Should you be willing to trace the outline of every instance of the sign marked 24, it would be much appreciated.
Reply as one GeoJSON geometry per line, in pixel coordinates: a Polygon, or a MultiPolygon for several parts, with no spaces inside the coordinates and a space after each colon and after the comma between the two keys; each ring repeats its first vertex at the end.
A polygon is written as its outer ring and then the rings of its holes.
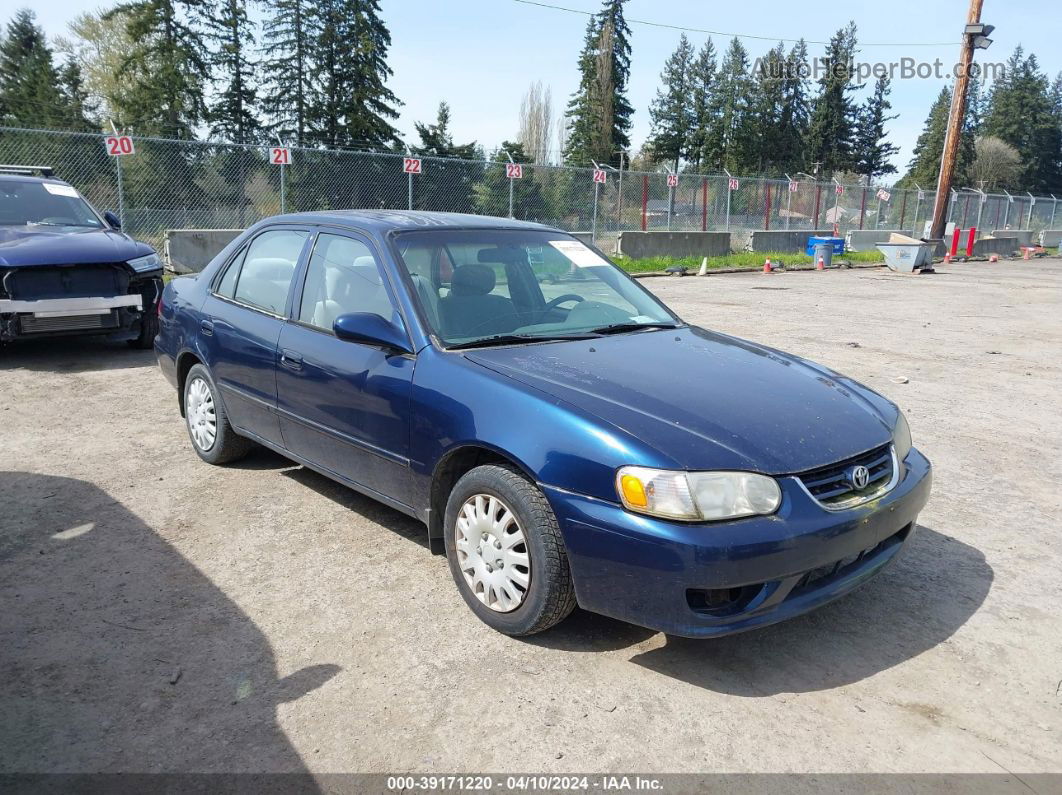
{"type": "Polygon", "coordinates": [[[121,156],[134,154],[135,150],[132,137],[123,135],[106,136],[105,143],[108,154],[112,156],[121,156]]]}
{"type": "Polygon", "coordinates": [[[607,180],[607,172],[602,169],[595,169],[593,172],[593,182],[596,183],[605,184],[607,180]]]}

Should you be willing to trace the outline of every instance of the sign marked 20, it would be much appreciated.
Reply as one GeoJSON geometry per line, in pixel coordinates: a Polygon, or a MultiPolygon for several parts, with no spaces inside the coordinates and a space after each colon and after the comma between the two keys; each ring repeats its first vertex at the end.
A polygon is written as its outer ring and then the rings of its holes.
{"type": "Polygon", "coordinates": [[[119,135],[106,136],[105,143],[108,154],[112,156],[121,156],[134,154],[135,149],[131,136],[119,135]]]}

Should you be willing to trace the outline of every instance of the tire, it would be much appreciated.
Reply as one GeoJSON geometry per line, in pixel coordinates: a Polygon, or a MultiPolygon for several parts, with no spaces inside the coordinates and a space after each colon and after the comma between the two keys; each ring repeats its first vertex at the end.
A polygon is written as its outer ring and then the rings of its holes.
{"type": "Polygon", "coordinates": [[[149,349],[153,348],[155,338],[159,331],[159,320],[157,315],[154,310],[154,306],[150,308],[142,313],[140,324],[140,331],[138,337],[128,341],[129,346],[135,349],[149,349]]]}
{"type": "Polygon", "coordinates": [[[463,598],[473,612],[490,627],[506,635],[521,636],[541,632],[557,624],[570,614],[576,605],[574,587],[558,522],[544,495],[520,473],[504,465],[484,465],[469,471],[455,485],[448,499],[444,521],[444,540],[451,573],[463,598]],[[506,558],[509,562],[509,573],[503,571],[506,558]]]}
{"type": "Polygon", "coordinates": [[[186,426],[193,447],[200,458],[211,464],[219,465],[234,461],[244,456],[253,446],[253,442],[236,434],[229,422],[217,388],[206,367],[197,363],[188,372],[184,386],[184,399],[186,426]],[[212,427],[210,419],[211,414],[213,419],[212,427]],[[205,407],[200,412],[200,405],[205,407]]]}

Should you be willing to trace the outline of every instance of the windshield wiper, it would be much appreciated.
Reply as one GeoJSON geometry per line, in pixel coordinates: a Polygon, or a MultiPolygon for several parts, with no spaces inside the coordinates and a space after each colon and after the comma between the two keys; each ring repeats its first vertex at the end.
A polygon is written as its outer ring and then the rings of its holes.
{"type": "Polygon", "coordinates": [[[467,349],[499,345],[538,342],[585,340],[597,338],[598,334],[591,333],[579,333],[581,334],[547,335],[515,334],[506,334],[496,335],[466,342],[446,345],[449,350],[467,349]]]}
{"type": "Polygon", "coordinates": [[[608,325],[593,329],[592,333],[599,335],[603,335],[616,334],[645,329],[672,329],[680,327],[672,322],[651,322],[647,323],[627,322],[608,325]]]}

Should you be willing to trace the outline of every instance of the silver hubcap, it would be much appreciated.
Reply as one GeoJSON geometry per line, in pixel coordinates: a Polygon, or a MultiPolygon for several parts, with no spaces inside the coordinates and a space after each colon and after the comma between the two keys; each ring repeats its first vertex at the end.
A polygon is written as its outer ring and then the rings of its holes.
{"type": "Polygon", "coordinates": [[[523,603],[530,583],[531,565],[525,536],[512,511],[499,499],[491,495],[477,494],[466,501],[459,512],[456,522],[455,537],[458,562],[466,583],[473,593],[484,605],[497,612],[511,612],[523,603]]]}
{"type": "Polygon", "coordinates": [[[207,382],[203,379],[198,377],[193,379],[189,385],[186,400],[186,417],[191,436],[197,447],[204,452],[209,450],[213,446],[217,433],[217,425],[213,395],[207,382]]]}

